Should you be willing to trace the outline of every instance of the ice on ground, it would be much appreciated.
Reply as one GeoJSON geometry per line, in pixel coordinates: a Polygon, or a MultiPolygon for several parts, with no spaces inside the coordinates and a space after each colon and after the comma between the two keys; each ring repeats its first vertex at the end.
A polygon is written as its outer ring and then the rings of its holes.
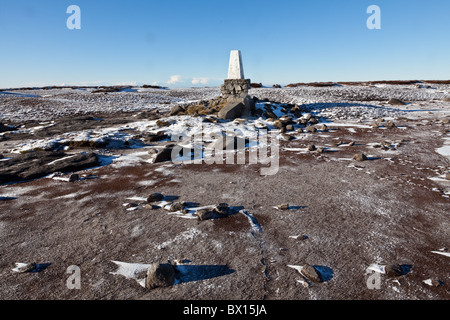
{"type": "Polygon", "coordinates": [[[441,155],[450,159],[450,137],[445,137],[444,140],[444,144],[442,147],[435,149],[436,152],[441,155]]]}
{"type": "Polygon", "coordinates": [[[430,251],[433,253],[445,256],[450,257],[450,252],[438,251],[430,251]]]}
{"type": "Polygon", "coordinates": [[[150,268],[151,264],[133,263],[129,263],[117,261],[113,261],[111,262],[115,263],[118,267],[117,271],[113,272],[110,272],[110,274],[115,275],[121,275],[128,279],[133,279],[137,281],[142,287],[145,287],[145,275],[142,279],[137,277],[142,276],[143,272],[147,271],[150,268]]]}
{"type": "Polygon", "coordinates": [[[172,239],[164,242],[160,244],[155,245],[155,248],[160,250],[172,244],[180,241],[184,241],[193,240],[194,238],[202,233],[199,229],[195,228],[191,228],[184,232],[183,232],[172,239]]]}
{"type": "Polygon", "coordinates": [[[369,270],[379,273],[384,274],[386,273],[385,268],[386,266],[384,265],[380,265],[375,263],[373,264],[372,264],[366,269],[369,270]]]}

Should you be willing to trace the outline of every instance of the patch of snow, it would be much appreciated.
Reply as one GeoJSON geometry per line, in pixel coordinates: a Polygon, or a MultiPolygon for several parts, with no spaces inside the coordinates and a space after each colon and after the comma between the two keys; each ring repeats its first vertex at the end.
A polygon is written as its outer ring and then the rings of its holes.
{"type": "Polygon", "coordinates": [[[111,261],[114,263],[118,266],[118,270],[114,272],[110,272],[110,274],[115,275],[119,275],[123,276],[128,279],[133,279],[137,281],[142,287],[145,287],[145,277],[143,278],[138,278],[139,274],[145,271],[147,271],[151,264],[133,263],[129,263],[117,261],[111,261]]]}

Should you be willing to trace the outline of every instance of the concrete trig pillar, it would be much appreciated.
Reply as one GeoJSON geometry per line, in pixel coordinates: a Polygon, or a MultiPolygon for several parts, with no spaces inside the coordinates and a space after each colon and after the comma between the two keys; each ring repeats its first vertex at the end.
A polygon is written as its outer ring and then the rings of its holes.
{"type": "Polygon", "coordinates": [[[230,54],[229,68],[228,75],[228,79],[245,79],[244,74],[241,51],[239,50],[232,50],[230,54]]]}

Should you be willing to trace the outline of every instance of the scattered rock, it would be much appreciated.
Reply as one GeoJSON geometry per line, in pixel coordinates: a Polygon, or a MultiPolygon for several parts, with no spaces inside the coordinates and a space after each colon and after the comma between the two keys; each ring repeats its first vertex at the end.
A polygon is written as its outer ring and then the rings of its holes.
{"type": "Polygon", "coordinates": [[[35,268],[36,270],[37,264],[35,263],[16,263],[16,268],[13,269],[13,271],[20,273],[25,273],[33,271],[35,268]]]}
{"type": "Polygon", "coordinates": [[[204,209],[200,209],[196,211],[196,213],[200,221],[202,221],[210,219],[215,215],[215,211],[211,209],[205,208],[204,209]]]}
{"type": "Polygon", "coordinates": [[[283,138],[284,139],[288,141],[294,140],[295,138],[291,135],[283,133],[281,135],[283,138]]]}
{"type": "Polygon", "coordinates": [[[164,162],[168,161],[172,161],[172,157],[173,147],[171,146],[166,146],[166,147],[157,153],[154,159],[154,163],[164,162]]]}
{"type": "Polygon", "coordinates": [[[323,124],[319,126],[319,130],[326,132],[328,131],[328,128],[326,124],[323,124]]]}
{"type": "Polygon", "coordinates": [[[316,150],[316,146],[312,144],[311,144],[307,146],[307,150],[310,151],[315,151],[316,150]]]}
{"type": "Polygon", "coordinates": [[[395,263],[393,264],[387,265],[385,268],[385,272],[388,277],[397,277],[405,275],[409,273],[412,267],[412,265],[402,264],[402,265],[395,263]]]}
{"type": "Polygon", "coordinates": [[[385,127],[390,128],[394,128],[396,127],[395,123],[391,121],[387,121],[384,125],[385,127]]]}
{"type": "Polygon", "coordinates": [[[14,127],[6,126],[1,123],[0,124],[0,133],[10,131],[15,131],[18,130],[14,127]]]}
{"type": "Polygon", "coordinates": [[[147,198],[147,202],[149,203],[162,201],[164,197],[162,194],[158,193],[154,193],[148,196],[150,197],[147,198]]]}
{"type": "Polygon", "coordinates": [[[56,172],[60,172],[64,173],[69,172],[74,172],[87,169],[101,165],[100,164],[96,154],[93,153],[77,154],[70,157],[62,151],[52,152],[54,151],[37,151],[18,155],[11,159],[0,162],[0,183],[37,179],[56,172]]]}
{"type": "Polygon", "coordinates": [[[293,131],[294,130],[294,126],[292,125],[286,125],[286,130],[289,131],[293,131]]]}
{"type": "Polygon", "coordinates": [[[149,133],[142,139],[147,142],[155,142],[165,140],[170,138],[171,137],[167,135],[162,132],[157,132],[159,133],[149,133]]]}
{"type": "Polygon", "coordinates": [[[185,107],[184,109],[181,105],[177,105],[173,107],[172,106],[170,114],[171,116],[175,116],[185,112],[185,107]]]}
{"type": "Polygon", "coordinates": [[[314,126],[307,126],[304,131],[307,132],[313,133],[317,132],[317,128],[314,126]]]}
{"type": "Polygon", "coordinates": [[[322,282],[321,276],[319,272],[312,266],[308,264],[305,264],[302,269],[301,272],[307,279],[313,282],[318,282],[316,283],[322,282]]]}
{"type": "Polygon", "coordinates": [[[442,101],[449,102],[450,102],[450,97],[444,97],[442,100],[442,101]]]}
{"type": "Polygon", "coordinates": [[[310,124],[317,124],[319,122],[317,118],[316,117],[312,117],[308,120],[310,124]]]}
{"type": "Polygon", "coordinates": [[[171,264],[160,264],[156,263],[151,265],[147,272],[147,275],[145,285],[147,289],[153,289],[159,287],[167,287],[172,286],[175,282],[175,270],[171,264]]]}
{"type": "Polygon", "coordinates": [[[310,238],[306,235],[299,235],[295,236],[291,236],[289,237],[299,241],[303,241],[308,239],[310,238]]]}
{"type": "Polygon", "coordinates": [[[319,149],[318,147],[316,151],[319,153],[324,153],[325,151],[326,150],[322,147],[319,147],[319,149]]]}
{"type": "Polygon", "coordinates": [[[169,209],[170,212],[183,211],[187,205],[185,202],[176,202],[172,204],[169,209]]]}
{"type": "Polygon", "coordinates": [[[73,174],[71,174],[69,178],[69,182],[74,182],[78,180],[79,180],[79,175],[75,173],[73,174]]]}
{"type": "Polygon", "coordinates": [[[427,279],[422,281],[424,282],[424,283],[430,286],[435,287],[439,287],[444,285],[444,282],[442,280],[436,279],[427,279]]]}
{"type": "Polygon", "coordinates": [[[227,203],[221,203],[213,209],[213,210],[219,214],[223,215],[227,215],[229,212],[229,207],[227,203]]]}
{"type": "Polygon", "coordinates": [[[280,210],[289,210],[289,204],[287,203],[283,203],[285,204],[282,204],[276,207],[280,210]]]}
{"type": "Polygon", "coordinates": [[[391,98],[388,102],[388,104],[393,105],[406,105],[406,103],[396,98],[391,98]]]}
{"type": "Polygon", "coordinates": [[[450,172],[447,172],[445,175],[445,179],[448,180],[450,180],[450,172]]]}
{"type": "Polygon", "coordinates": [[[368,159],[366,155],[363,153],[357,153],[359,154],[355,154],[353,157],[353,160],[360,161],[364,161],[368,159]]]}

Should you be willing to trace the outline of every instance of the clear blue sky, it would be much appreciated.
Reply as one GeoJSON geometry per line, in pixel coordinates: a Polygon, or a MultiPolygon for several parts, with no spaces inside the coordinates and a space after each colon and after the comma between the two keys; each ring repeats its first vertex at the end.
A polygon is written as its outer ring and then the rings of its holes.
{"type": "Polygon", "coordinates": [[[157,84],[172,87],[219,86],[227,76],[229,51],[238,49],[242,51],[246,78],[268,85],[278,83],[283,85],[294,82],[386,80],[393,79],[450,79],[450,0],[318,0],[314,1],[252,0],[131,0],[123,1],[89,0],[0,0],[0,88],[52,85],[143,84],[157,84]],[[81,30],[70,30],[66,27],[67,7],[74,4],[81,8],[81,30]],[[381,30],[369,30],[366,26],[368,6],[374,4],[381,8],[381,30]]]}

